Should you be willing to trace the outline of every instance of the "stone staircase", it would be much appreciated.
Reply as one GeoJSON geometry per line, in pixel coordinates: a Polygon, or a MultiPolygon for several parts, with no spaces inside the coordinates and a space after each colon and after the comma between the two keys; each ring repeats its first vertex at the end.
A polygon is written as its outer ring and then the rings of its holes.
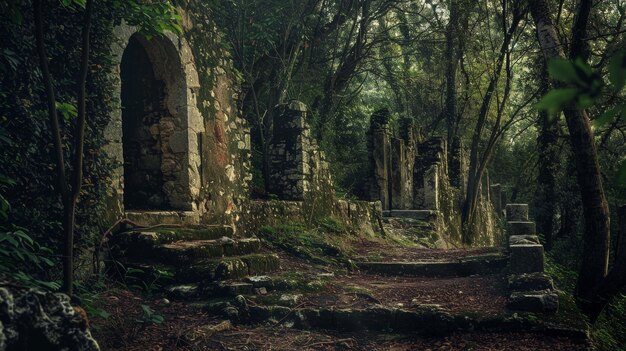
{"type": "Polygon", "coordinates": [[[554,286],[551,278],[544,273],[544,248],[536,234],[535,222],[529,221],[528,204],[507,204],[506,209],[508,248],[510,252],[510,258],[508,284],[511,292],[507,305],[508,309],[516,311],[553,313],[558,310],[558,296],[554,291],[554,286]]]}
{"type": "Polygon", "coordinates": [[[261,252],[261,244],[259,238],[236,238],[232,226],[205,226],[191,225],[185,226],[159,225],[148,228],[127,230],[112,236],[109,240],[109,255],[113,270],[121,279],[127,279],[130,271],[133,275],[132,279],[148,283],[160,278],[160,284],[172,295],[180,297],[209,297],[222,294],[232,290],[233,294],[238,294],[241,287],[234,280],[266,273],[277,270],[280,264],[278,255],[261,252]]]}
{"type": "Polygon", "coordinates": [[[430,248],[448,248],[448,244],[442,241],[439,235],[438,228],[439,212],[434,210],[387,210],[382,211],[385,230],[391,230],[400,234],[408,239],[425,247],[430,248]]]}

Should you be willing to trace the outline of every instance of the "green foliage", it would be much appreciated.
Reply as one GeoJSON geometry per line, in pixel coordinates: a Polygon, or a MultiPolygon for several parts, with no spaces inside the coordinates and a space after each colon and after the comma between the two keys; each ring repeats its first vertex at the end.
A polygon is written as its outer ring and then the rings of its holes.
{"type": "Polygon", "coordinates": [[[33,287],[37,287],[52,290],[56,290],[60,288],[60,284],[55,281],[49,281],[37,278],[32,272],[36,272],[40,274],[45,271],[55,267],[55,262],[50,258],[53,254],[52,250],[37,243],[23,228],[14,227],[9,230],[0,227],[0,276],[5,276],[26,286],[33,287]]]}
{"type": "Polygon", "coordinates": [[[564,59],[556,58],[550,61],[548,65],[548,70],[552,79],[568,84],[568,87],[555,89],[546,94],[535,106],[539,109],[547,110],[553,117],[568,105],[573,103],[579,108],[588,108],[594,105],[595,101],[600,95],[604,86],[604,81],[600,75],[592,71],[591,67],[581,59],[572,61],[564,59]]]}
{"type": "MultiPolygon", "coordinates": [[[[539,109],[546,110],[552,116],[556,116],[567,106],[573,104],[578,108],[585,109],[598,105],[602,93],[605,86],[602,76],[598,73],[593,71],[591,67],[580,58],[574,61],[558,58],[549,61],[548,68],[549,74],[553,79],[564,83],[567,87],[554,89],[549,92],[534,106],[539,109]]],[[[612,56],[608,68],[608,79],[611,84],[611,88],[614,94],[619,94],[623,89],[626,83],[626,50],[621,50],[612,56]]],[[[608,109],[592,122],[595,129],[599,129],[626,116],[626,103],[620,103],[608,109]]],[[[616,184],[626,185],[626,158],[620,160],[615,175],[616,184]]]]}
{"type": "Polygon", "coordinates": [[[136,322],[145,327],[151,324],[162,324],[164,321],[164,317],[156,313],[147,305],[143,304],[140,305],[142,312],[141,317],[136,319],[136,322]]]}
{"type": "MultiPolygon", "coordinates": [[[[149,39],[155,36],[160,36],[166,31],[170,31],[174,33],[181,33],[182,29],[180,25],[181,17],[170,1],[152,1],[148,2],[131,0],[112,0],[112,8],[120,12],[129,25],[137,26],[142,34],[149,39]]],[[[74,0],[77,1],[86,1],[84,0],[74,0]]]]}
{"type": "Polygon", "coordinates": [[[73,119],[77,117],[77,110],[75,105],[68,103],[61,103],[57,101],[58,102],[55,102],[56,109],[60,112],[64,119],[66,123],[73,119]]]}
{"type": "Polygon", "coordinates": [[[123,281],[125,282],[128,288],[140,291],[146,294],[152,294],[161,289],[166,284],[171,281],[174,275],[171,272],[157,269],[148,271],[140,268],[126,267],[119,262],[116,263],[123,269],[124,273],[123,281]]]}

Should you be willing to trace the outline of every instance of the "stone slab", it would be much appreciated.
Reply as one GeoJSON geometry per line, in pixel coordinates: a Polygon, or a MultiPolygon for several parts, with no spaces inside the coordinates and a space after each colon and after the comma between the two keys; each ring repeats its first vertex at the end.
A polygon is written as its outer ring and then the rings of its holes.
{"type": "Polygon", "coordinates": [[[463,260],[447,261],[430,261],[408,262],[361,262],[356,264],[360,269],[371,272],[388,275],[409,276],[439,277],[460,276],[466,276],[497,273],[503,271],[508,263],[508,259],[504,256],[494,255],[492,256],[468,258],[463,260]]]}
{"type": "Polygon", "coordinates": [[[507,221],[528,221],[529,215],[528,204],[507,204],[505,208],[506,210],[506,215],[507,221]]]}
{"type": "Polygon", "coordinates": [[[518,235],[536,235],[536,226],[535,222],[523,221],[507,221],[507,232],[509,236],[518,235]]]}
{"type": "Polygon", "coordinates": [[[544,249],[542,245],[538,244],[522,244],[520,245],[510,245],[510,271],[515,274],[522,273],[544,272],[544,249]]]}
{"type": "Polygon", "coordinates": [[[540,241],[538,236],[534,235],[514,235],[509,237],[509,245],[531,244],[540,244],[540,241]]]}
{"type": "Polygon", "coordinates": [[[540,313],[553,313],[557,312],[559,304],[558,295],[555,293],[547,291],[533,291],[531,292],[513,292],[507,302],[507,307],[509,310],[529,312],[540,313]]]}
{"type": "Polygon", "coordinates": [[[508,286],[509,290],[514,291],[538,291],[542,290],[546,291],[550,291],[554,290],[554,286],[553,281],[549,276],[544,273],[540,272],[533,273],[528,273],[518,274],[512,275],[508,277],[508,286]]]}

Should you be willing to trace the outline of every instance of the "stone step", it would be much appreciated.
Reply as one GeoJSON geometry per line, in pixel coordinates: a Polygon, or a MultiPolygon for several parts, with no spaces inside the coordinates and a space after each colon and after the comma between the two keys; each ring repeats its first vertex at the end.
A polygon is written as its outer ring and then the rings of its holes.
{"type": "Polygon", "coordinates": [[[537,313],[555,313],[558,311],[559,303],[558,295],[556,293],[549,291],[528,291],[524,292],[513,292],[510,296],[507,302],[507,309],[514,311],[519,311],[537,313]]]}
{"type": "Polygon", "coordinates": [[[426,221],[435,220],[438,212],[433,210],[388,210],[383,212],[383,216],[388,217],[408,218],[422,221],[426,221]]]}
{"type": "Polygon", "coordinates": [[[260,240],[256,238],[233,239],[226,237],[219,239],[209,240],[179,241],[161,245],[155,248],[153,258],[166,263],[179,264],[184,264],[193,262],[202,259],[218,258],[228,256],[248,255],[259,251],[260,247],[260,240]]]}
{"type": "Polygon", "coordinates": [[[211,240],[220,239],[224,237],[231,238],[234,234],[234,230],[232,226],[192,226],[188,227],[157,227],[150,229],[137,229],[124,232],[113,235],[109,240],[109,247],[114,255],[119,256],[143,258],[150,252],[160,245],[167,244],[179,241],[206,240],[211,240]]]}
{"type": "Polygon", "coordinates": [[[183,266],[170,265],[157,262],[120,261],[120,263],[127,268],[132,268],[141,270],[142,274],[137,274],[134,280],[152,281],[158,272],[167,272],[167,276],[172,276],[164,283],[171,284],[181,284],[222,281],[242,278],[272,272],[280,268],[280,261],[278,255],[274,254],[252,254],[240,256],[213,259],[206,259],[183,266]]]}
{"type": "Polygon", "coordinates": [[[163,224],[178,225],[188,226],[193,225],[198,225],[200,222],[200,217],[198,213],[193,211],[151,211],[147,210],[143,211],[136,210],[138,211],[126,211],[125,214],[126,218],[140,225],[147,226],[151,226],[163,224]]]}
{"type": "Polygon", "coordinates": [[[290,327],[303,330],[330,330],[342,332],[373,332],[394,334],[405,333],[417,334],[425,336],[441,336],[455,333],[480,331],[497,333],[528,332],[544,335],[561,336],[583,341],[588,340],[589,335],[586,330],[572,328],[553,323],[546,323],[533,316],[518,315],[484,316],[477,314],[456,314],[437,308],[420,308],[412,310],[375,305],[363,308],[336,308],[332,307],[318,308],[292,308],[279,305],[264,306],[260,305],[249,306],[244,298],[240,296],[232,302],[210,303],[205,306],[205,311],[223,318],[249,322],[253,324],[281,323],[290,327]]]}
{"type": "Polygon", "coordinates": [[[510,254],[510,272],[514,274],[526,273],[543,272],[544,270],[544,247],[540,244],[518,244],[509,246],[510,254]]]}
{"type": "Polygon", "coordinates": [[[508,257],[504,255],[488,255],[486,256],[467,257],[459,260],[439,261],[394,262],[360,262],[356,265],[361,269],[369,272],[387,275],[410,276],[437,277],[466,276],[492,274],[502,272],[506,267],[508,263],[508,257]]]}
{"type": "Polygon", "coordinates": [[[507,221],[507,232],[508,236],[521,235],[536,235],[536,227],[535,222],[525,221],[507,221]]]}
{"type": "Polygon", "coordinates": [[[509,290],[514,291],[534,291],[545,290],[550,291],[554,290],[554,284],[552,279],[546,274],[542,272],[534,272],[536,273],[531,273],[513,274],[508,277],[508,286],[509,290]]]}

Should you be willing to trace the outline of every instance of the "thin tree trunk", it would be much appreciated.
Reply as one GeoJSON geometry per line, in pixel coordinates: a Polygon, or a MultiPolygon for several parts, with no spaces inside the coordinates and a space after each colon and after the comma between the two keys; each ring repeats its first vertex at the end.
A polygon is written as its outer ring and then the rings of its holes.
{"type": "MultiPolygon", "coordinates": [[[[597,153],[590,121],[586,110],[578,109],[574,106],[569,106],[563,110],[570,135],[570,140],[576,163],[577,177],[581,193],[581,197],[585,222],[584,237],[584,252],[576,290],[577,302],[582,309],[593,321],[606,304],[606,300],[599,300],[598,291],[602,289],[601,285],[606,284],[605,279],[608,267],[610,232],[610,218],[608,204],[604,193],[597,153]]],[[[530,6],[532,15],[537,28],[537,35],[546,61],[555,58],[565,58],[565,54],[550,16],[549,7],[546,0],[530,0],[530,6]]],[[[587,24],[579,21],[584,20],[584,15],[577,15],[576,26],[572,33],[578,34],[586,32],[581,27],[587,24]]],[[[591,6],[591,1],[583,0],[581,9],[591,6]]],[[[558,82],[552,82],[556,87],[564,85],[558,82]]],[[[575,39],[571,41],[575,44],[579,41],[575,39]]],[[[577,48],[570,51],[575,53],[577,48]]]]}
{"type": "Polygon", "coordinates": [[[456,74],[458,63],[458,47],[457,42],[459,33],[458,29],[459,17],[459,1],[450,1],[450,14],[445,36],[446,41],[444,54],[445,64],[446,93],[445,100],[445,108],[444,113],[447,123],[447,139],[448,145],[452,145],[456,132],[455,123],[456,125],[456,74]]]}
{"type": "MultiPolygon", "coordinates": [[[[556,175],[559,164],[558,152],[557,148],[558,130],[557,120],[549,117],[547,111],[539,111],[538,122],[537,121],[539,134],[537,139],[538,157],[538,173],[537,180],[538,184],[535,196],[535,204],[536,212],[535,217],[538,232],[543,234],[545,241],[545,247],[548,252],[552,249],[554,240],[554,228],[556,188],[556,175]]],[[[542,82],[541,95],[545,95],[548,90],[547,72],[543,69],[541,78],[542,82]]]]}
{"type": "Polygon", "coordinates": [[[504,28],[504,37],[495,66],[495,69],[491,78],[483,99],[474,131],[470,151],[470,160],[466,198],[463,206],[462,215],[462,224],[468,225],[464,231],[463,240],[466,243],[471,244],[471,225],[473,222],[477,205],[480,186],[484,169],[481,164],[485,163],[479,160],[479,154],[480,142],[482,134],[490,108],[492,98],[498,83],[509,45],[520,22],[522,16],[515,15],[508,29],[504,28]]]}
{"type": "Polygon", "coordinates": [[[75,216],[75,208],[80,195],[83,176],[84,142],[86,119],[86,80],[88,71],[89,49],[89,39],[91,24],[93,1],[87,0],[84,17],[81,45],[81,63],[79,75],[77,81],[77,120],[74,140],[76,147],[72,165],[74,173],[71,182],[68,187],[68,180],[66,176],[65,162],[61,135],[56,108],[56,95],[54,90],[53,79],[49,71],[47,54],[44,42],[42,11],[41,0],[33,0],[36,43],[42,77],[46,92],[50,130],[54,144],[56,157],[57,189],[61,199],[63,210],[63,218],[62,222],[63,230],[62,250],[63,254],[63,282],[62,291],[72,297],[73,291],[73,260],[75,216]]]}
{"type": "Polygon", "coordinates": [[[75,216],[76,205],[80,196],[83,178],[84,145],[86,118],[86,83],[89,64],[90,42],[90,34],[92,19],[92,14],[93,0],[87,0],[85,9],[83,27],[81,42],[81,56],[80,71],[77,83],[77,122],[74,139],[76,146],[73,165],[74,172],[71,186],[72,192],[64,205],[64,209],[66,221],[65,236],[65,247],[63,269],[63,291],[71,297],[73,293],[73,262],[74,240],[75,216]]]}

